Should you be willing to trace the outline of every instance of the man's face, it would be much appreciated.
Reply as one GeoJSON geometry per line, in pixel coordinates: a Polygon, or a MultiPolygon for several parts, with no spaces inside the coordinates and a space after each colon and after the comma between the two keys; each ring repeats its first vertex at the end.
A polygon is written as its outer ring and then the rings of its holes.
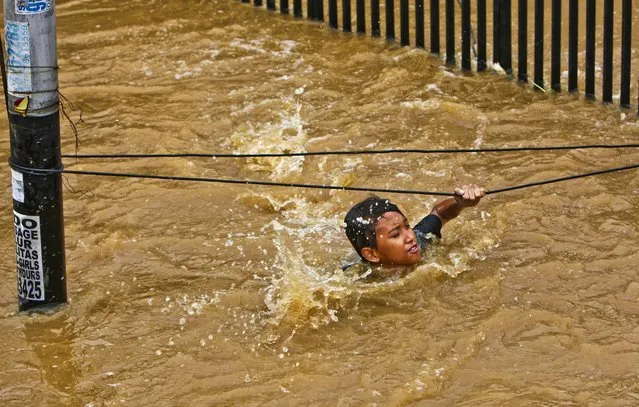
{"type": "Polygon", "coordinates": [[[377,247],[375,251],[379,259],[378,264],[395,265],[404,265],[402,266],[414,265],[420,261],[421,254],[414,231],[409,226],[407,219],[401,214],[397,212],[386,212],[378,219],[375,230],[376,232],[376,243],[377,247]]]}

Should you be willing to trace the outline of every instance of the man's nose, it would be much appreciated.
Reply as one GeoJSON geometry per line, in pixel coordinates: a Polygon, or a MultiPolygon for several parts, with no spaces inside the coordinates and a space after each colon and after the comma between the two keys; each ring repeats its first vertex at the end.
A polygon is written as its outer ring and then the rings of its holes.
{"type": "Polygon", "coordinates": [[[406,230],[404,233],[404,239],[406,243],[410,243],[410,242],[414,241],[414,235],[410,230],[406,230]]]}

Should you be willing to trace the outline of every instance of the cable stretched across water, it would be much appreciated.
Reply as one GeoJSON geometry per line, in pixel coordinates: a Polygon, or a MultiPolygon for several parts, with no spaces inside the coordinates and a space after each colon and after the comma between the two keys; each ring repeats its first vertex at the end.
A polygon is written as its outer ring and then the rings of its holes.
{"type": "MultiPolygon", "coordinates": [[[[59,169],[36,169],[24,167],[10,162],[11,168],[28,174],[45,175],[57,173],[111,177],[166,180],[178,181],[220,183],[227,184],[254,185],[280,187],[349,191],[408,194],[417,195],[454,196],[454,193],[445,192],[379,188],[313,184],[292,183],[250,180],[197,177],[170,176],[147,174],[109,172],[59,169]]],[[[536,186],[544,185],[603,174],[624,171],[639,168],[639,163],[630,165],[551,179],[485,191],[487,195],[495,194],[510,191],[536,186]]]]}
{"type": "Polygon", "coordinates": [[[440,149],[395,149],[373,150],[350,150],[328,151],[296,152],[261,153],[152,153],[146,154],[140,153],[118,154],[62,154],[63,158],[87,159],[150,158],[261,158],[315,156],[348,155],[369,155],[392,154],[443,154],[466,153],[489,153],[535,151],[546,151],[592,149],[610,149],[639,148],[639,144],[593,144],[589,145],[545,146],[478,148],[440,149]]]}

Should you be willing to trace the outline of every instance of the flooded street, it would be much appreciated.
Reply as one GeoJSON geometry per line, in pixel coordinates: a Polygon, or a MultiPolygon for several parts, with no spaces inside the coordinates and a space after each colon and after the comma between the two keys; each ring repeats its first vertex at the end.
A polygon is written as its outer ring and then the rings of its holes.
{"type": "MultiPolygon", "coordinates": [[[[18,313],[7,120],[0,114],[0,171],[2,178],[0,253],[0,405],[5,406],[513,406],[634,406],[639,404],[639,172],[633,170],[491,195],[444,227],[442,241],[428,249],[421,264],[404,278],[370,283],[339,268],[354,253],[341,227],[345,212],[368,193],[67,175],[64,202],[68,291],[70,302],[53,313],[18,313]]],[[[364,36],[350,35],[234,1],[59,0],[56,4],[60,92],[82,110],[78,154],[145,153],[287,152],[415,148],[464,148],[639,143],[637,112],[582,99],[583,95],[542,93],[495,72],[465,74],[441,64],[443,57],[364,36]]],[[[638,163],[637,149],[429,155],[404,154],[278,158],[214,158],[64,159],[66,169],[452,192],[454,187],[471,182],[492,189],[638,163]]],[[[438,197],[390,194],[414,225],[431,210],[438,197]]],[[[76,141],[69,123],[61,121],[63,155],[76,152],[76,141]]],[[[637,79],[633,77],[631,103],[637,102],[637,79]]],[[[71,119],[80,120],[80,112],[66,107],[71,119]]],[[[639,65],[633,52],[633,73],[639,65]]]]}

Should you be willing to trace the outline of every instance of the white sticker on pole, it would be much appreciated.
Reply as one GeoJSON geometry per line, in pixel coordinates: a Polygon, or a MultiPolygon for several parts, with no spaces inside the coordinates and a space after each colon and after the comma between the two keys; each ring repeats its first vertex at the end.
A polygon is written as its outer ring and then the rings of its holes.
{"type": "Polygon", "coordinates": [[[5,26],[5,37],[7,52],[7,69],[8,93],[29,93],[32,91],[29,29],[27,22],[10,21],[6,21],[5,26]]]}
{"type": "Polygon", "coordinates": [[[16,0],[15,5],[15,12],[18,14],[28,15],[33,14],[37,14],[45,12],[51,10],[52,6],[52,0],[16,0]]]}
{"type": "Polygon", "coordinates": [[[30,300],[45,301],[42,257],[42,249],[40,229],[40,217],[20,214],[14,211],[14,226],[16,251],[18,294],[20,298],[30,300]]]}
{"type": "Polygon", "coordinates": [[[11,171],[12,179],[12,195],[13,199],[20,203],[24,203],[25,196],[24,193],[24,189],[23,174],[19,172],[12,169],[11,171]]]}

